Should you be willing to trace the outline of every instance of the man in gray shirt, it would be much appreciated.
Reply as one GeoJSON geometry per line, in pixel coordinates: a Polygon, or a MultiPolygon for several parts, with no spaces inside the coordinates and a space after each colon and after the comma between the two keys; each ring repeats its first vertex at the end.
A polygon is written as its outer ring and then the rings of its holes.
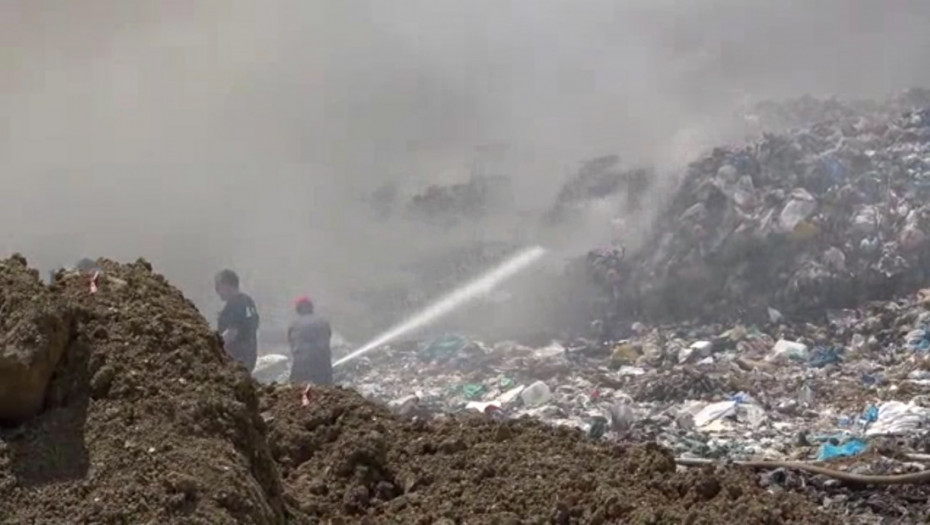
{"type": "Polygon", "coordinates": [[[298,319],[291,324],[288,330],[288,338],[290,345],[292,357],[292,362],[290,378],[290,383],[310,383],[318,385],[332,385],[333,379],[330,342],[332,334],[330,325],[328,321],[314,313],[314,305],[309,297],[303,296],[294,301],[298,319]]]}

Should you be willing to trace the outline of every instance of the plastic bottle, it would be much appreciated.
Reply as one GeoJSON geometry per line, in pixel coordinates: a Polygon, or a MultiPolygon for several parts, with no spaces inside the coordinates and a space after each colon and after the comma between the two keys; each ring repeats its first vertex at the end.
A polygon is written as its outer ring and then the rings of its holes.
{"type": "Polygon", "coordinates": [[[532,407],[543,405],[549,401],[552,397],[552,393],[548,386],[543,381],[537,381],[529,386],[521,392],[520,396],[525,405],[532,407]]]}

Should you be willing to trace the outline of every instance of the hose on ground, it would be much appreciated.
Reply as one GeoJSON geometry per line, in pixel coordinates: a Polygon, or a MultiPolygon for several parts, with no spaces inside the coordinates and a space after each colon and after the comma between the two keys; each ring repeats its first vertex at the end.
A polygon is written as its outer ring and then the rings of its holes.
{"type": "Polygon", "coordinates": [[[871,485],[892,485],[921,484],[930,482],[930,469],[912,473],[892,475],[870,475],[856,474],[802,462],[786,461],[735,461],[726,463],[709,459],[693,458],[675,458],[676,464],[683,466],[699,466],[732,464],[738,466],[754,469],[774,469],[781,468],[806,472],[817,475],[822,475],[852,484],[871,485]]]}

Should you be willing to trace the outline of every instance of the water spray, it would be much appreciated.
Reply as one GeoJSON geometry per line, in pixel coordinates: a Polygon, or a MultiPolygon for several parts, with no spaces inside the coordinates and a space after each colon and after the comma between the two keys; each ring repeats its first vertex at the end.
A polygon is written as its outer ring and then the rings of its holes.
{"type": "Polygon", "coordinates": [[[444,296],[406,321],[386,331],[355,351],[333,363],[334,368],[363,355],[397,338],[436,320],[476,298],[491,291],[500,284],[528,267],[539,260],[547,252],[544,248],[537,246],[522,251],[509,258],[496,267],[466,284],[444,296]]]}

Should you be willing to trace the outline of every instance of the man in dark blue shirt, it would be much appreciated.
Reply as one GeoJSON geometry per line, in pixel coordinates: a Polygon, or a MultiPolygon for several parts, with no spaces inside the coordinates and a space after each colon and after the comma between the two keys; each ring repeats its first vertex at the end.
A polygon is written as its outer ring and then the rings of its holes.
{"type": "Polygon", "coordinates": [[[254,302],[251,297],[239,291],[239,279],[236,273],[228,269],[224,269],[215,276],[215,289],[220,298],[225,302],[225,306],[219,315],[218,324],[218,330],[223,337],[225,350],[232,358],[246,366],[250,373],[254,370],[257,359],[257,332],[259,325],[259,316],[254,302]]]}

